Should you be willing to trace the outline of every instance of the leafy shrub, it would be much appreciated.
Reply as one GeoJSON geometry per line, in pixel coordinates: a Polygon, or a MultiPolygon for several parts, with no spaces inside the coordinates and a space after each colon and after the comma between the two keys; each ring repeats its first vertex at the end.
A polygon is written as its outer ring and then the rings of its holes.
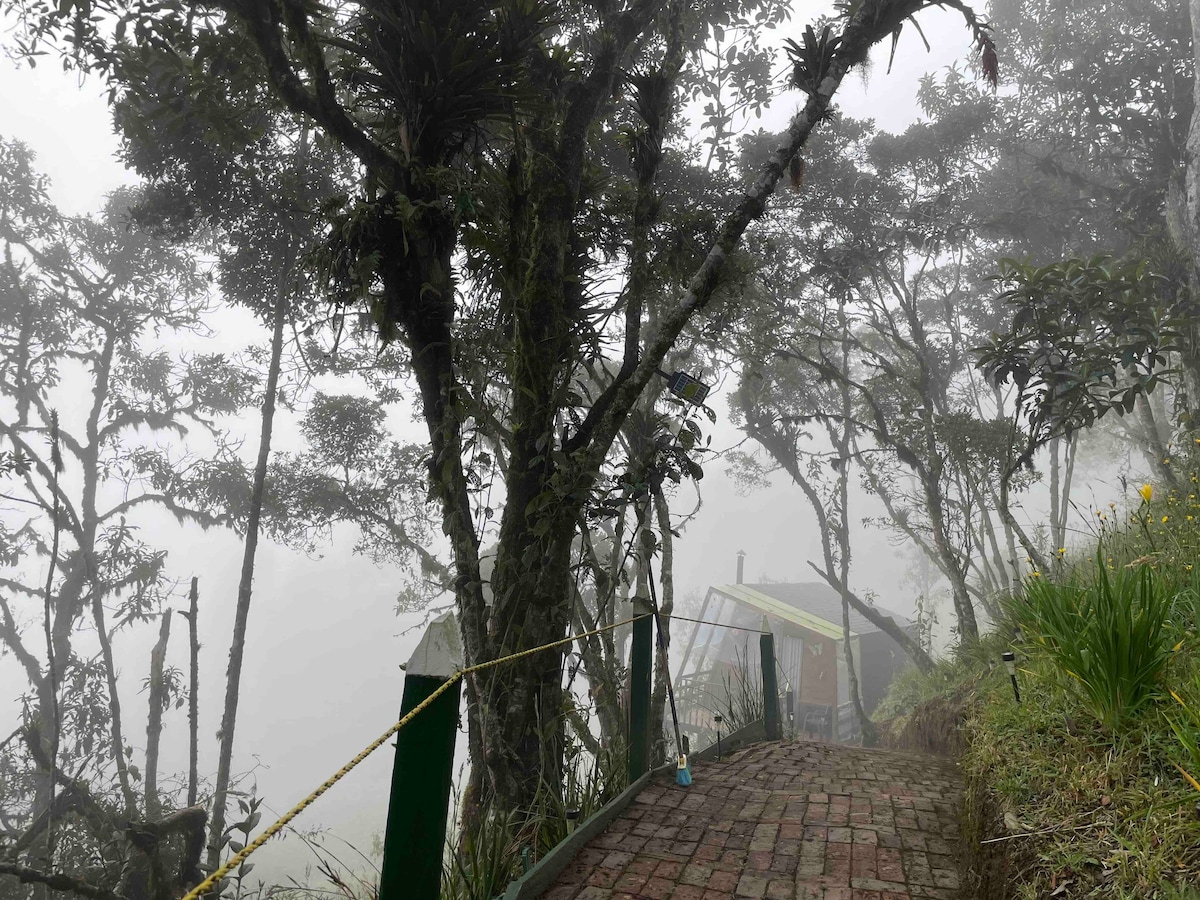
{"type": "Polygon", "coordinates": [[[1102,555],[1098,555],[1094,582],[1082,585],[1078,580],[1058,583],[1031,578],[1023,595],[1010,601],[1010,612],[1035,644],[1043,649],[1091,714],[1110,732],[1116,732],[1158,694],[1160,677],[1171,655],[1170,636],[1167,623],[1172,598],[1157,585],[1154,573],[1148,566],[1126,567],[1109,572],[1102,555]]]}

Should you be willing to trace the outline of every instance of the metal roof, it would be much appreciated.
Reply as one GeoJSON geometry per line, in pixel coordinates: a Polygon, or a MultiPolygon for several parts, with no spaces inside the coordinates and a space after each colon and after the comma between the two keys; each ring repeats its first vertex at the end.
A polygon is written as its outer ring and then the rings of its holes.
{"type": "MultiPolygon", "coordinates": [[[[840,593],[823,583],[811,582],[807,583],[784,583],[716,585],[711,588],[763,612],[831,638],[842,638],[842,605],[840,593]]],[[[849,613],[851,636],[875,633],[881,630],[851,606],[849,613]]],[[[910,619],[878,606],[879,612],[892,618],[900,628],[906,629],[912,626],[910,619]]]]}

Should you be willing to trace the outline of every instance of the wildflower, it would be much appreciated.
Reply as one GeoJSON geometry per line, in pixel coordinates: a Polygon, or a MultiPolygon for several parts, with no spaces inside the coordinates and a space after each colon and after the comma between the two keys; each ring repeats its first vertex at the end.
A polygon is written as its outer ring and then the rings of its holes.
{"type": "Polygon", "coordinates": [[[1153,486],[1149,483],[1144,483],[1139,492],[1144,502],[1151,502],[1153,495],[1153,486]]]}
{"type": "Polygon", "coordinates": [[[1031,573],[1033,578],[1037,578],[1041,576],[1040,572],[1035,570],[1031,573]]]}
{"type": "Polygon", "coordinates": [[[1165,524],[1166,523],[1168,522],[1169,516],[1165,515],[1161,517],[1161,522],[1165,524]]]}
{"type": "Polygon", "coordinates": [[[1065,554],[1066,550],[1065,548],[1060,547],[1057,552],[1060,556],[1065,554]]]}

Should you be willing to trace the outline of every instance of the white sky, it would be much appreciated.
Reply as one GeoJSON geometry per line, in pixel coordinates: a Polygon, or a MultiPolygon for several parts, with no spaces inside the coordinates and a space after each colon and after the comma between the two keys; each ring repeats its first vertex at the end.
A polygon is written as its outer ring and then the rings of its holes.
{"type": "MultiPolygon", "coordinates": [[[[398,577],[349,555],[351,540],[344,535],[318,559],[308,559],[264,542],[260,549],[237,736],[237,767],[244,770],[261,761],[259,788],[274,809],[284,809],[390,725],[400,703],[401,677],[397,667],[415,644],[415,635],[399,636],[410,621],[397,620],[392,608],[398,577]]],[[[65,213],[96,211],[105,192],[131,179],[118,160],[104,97],[97,82],[82,84],[46,58],[35,71],[0,58],[0,135],[23,140],[37,152],[37,166],[53,180],[53,198],[65,213]]],[[[804,561],[819,558],[821,548],[803,495],[782,480],[771,490],[740,498],[720,463],[708,467],[702,484],[704,508],[676,546],[678,594],[733,580],[736,550],[747,551],[746,579],[814,580],[804,561]]],[[[202,685],[202,770],[215,771],[215,734],[223,694],[225,661],[241,557],[241,543],[230,533],[182,531],[166,516],[152,523],[155,538],[171,548],[171,569],[177,577],[201,576],[202,685]]],[[[852,75],[838,99],[848,115],[875,118],[884,129],[900,130],[915,118],[913,98],[919,75],[947,65],[969,49],[968,33],[954,14],[934,9],[921,18],[935,53],[927,55],[916,33],[904,34],[892,74],[885,74],[887,46],[867,83],[852,75]]],[[[385,748],[327,796],[300,823],[303,828],[324,822],[366,848],[371,833],[382,829],[391,759],[385,748]]],[[[877,591],[881,604],[910,615],[914,606],[898,585],[905,566],[880,532],[865,533],[854,566],[854,587],[877,591]]],[[[132,733],[143,697],[135,693],[153,637],[147,628],[145,638],[123,646],[125,698],[132,733]]],[[[163,771],[186,768],[184,712],[169,712],[163,771]]],[[[279,865],[294,871],[303,855],[294,840],[270,850],[279,865]]],[[[186,669],[185,621],[176,619],[170,662],[186,669]]],[[[800,99],[789,94],[763,122],[765,128],[780,128],[800,99]]],[[[0,726],[15,718],[14,694],[0,688],[0,726]]],[[[826,4],[797,3],[794,16],[795,31],[826,4]]],[[[721,421],[712,446],[728,446],[740,438],[735,429],[721,421]]],[[[0,661],[0,684],[17,684],[20,675],[7,659],[0,661]]],[[[250,448],[256,445],[257,422],[246,425],[250,448]]],[[[682,508],[692,508],[691,488],[682,492],[682,508]]],[[[263,336],[242,333],[237,341],[263,340],[263,336]]]]}

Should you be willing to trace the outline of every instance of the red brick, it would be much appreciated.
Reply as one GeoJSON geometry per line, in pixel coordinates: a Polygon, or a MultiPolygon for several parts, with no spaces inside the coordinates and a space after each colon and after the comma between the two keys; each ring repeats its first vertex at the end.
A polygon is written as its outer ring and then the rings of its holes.
{"type": "Polygon", "coordinates": [[[708,886],[709,888],[732,893],[736,888],[740,875],[737,873],[722,871],[713,871],[708,880],[708,886]]]}
{"type": "Polygon", "coordinates": [[[633,873],[628,873],[621,876],[613,886],[614,893],[625,892],[632,894],[638,893],[645,884],[647,880],[647,876],[633,873]]]}
{"type": "Polygon", "coordinates": [[[674,882],[668,879],[655,877],[651,877],[644,886],[641,891],[642,896],[651,900],[669,900],[676,886],[674,882]]]}

